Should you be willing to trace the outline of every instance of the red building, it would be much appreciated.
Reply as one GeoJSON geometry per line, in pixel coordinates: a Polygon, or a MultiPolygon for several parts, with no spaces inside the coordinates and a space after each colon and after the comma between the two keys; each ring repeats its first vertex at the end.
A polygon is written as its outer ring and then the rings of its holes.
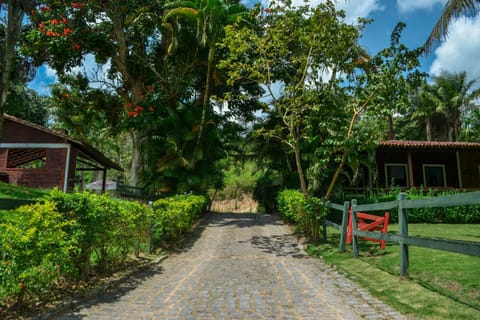
{"type": "Polygon", "coordinates": [[[380,142],[375,151],[377,174],[377,183],[380,187],[388,188],[393,184],[398,187],[407,188],[413,187],[440,188],[480,189],[480,143],[466,142],[413,141],[405,141],[391,140],[380,142]]]}
{"type": "Polygon", "coordinates": [[[106,181],[106,173],[108,169],[123,170],[120,166],[109,159],[99,151],[86,143],[72,138],[67,135],[9,115],[5,115],[2,138],[0,142],[0,176],[2,180],[13,184],[46,189],[57,187],[65,192],[73,190],[77,181],[76,177],[80,171],[101,171],[103,175],[103,181],[106,181]]]}

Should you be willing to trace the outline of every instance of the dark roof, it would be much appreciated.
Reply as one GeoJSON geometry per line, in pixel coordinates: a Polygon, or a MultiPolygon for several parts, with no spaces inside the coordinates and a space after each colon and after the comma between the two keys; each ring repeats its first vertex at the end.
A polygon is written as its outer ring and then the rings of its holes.
{"type": "Polygon", "coordinates": [[[471,149],[480,150],[480,143],[472,142],[460,142],[438,141],[420,141],[388,140],[386,141],[382,141],[379,143],[379,147],[384,148],[412,149],[471,149]]]}
{"type": "Polygon", "coordinates": [[[34,129],[39,130],[51,135],[55,136],[76,147],[83,153],[83,156],[100,164],[108,169],[115,169],[120,171],[124,171],[122,167],[106,157],[104,154],[92,146],[85,142],[77,139],[75,139],[62,132],[53,130],[31,122],[9,115],[5,113],[4,118],[9,120],[34,129]]]}

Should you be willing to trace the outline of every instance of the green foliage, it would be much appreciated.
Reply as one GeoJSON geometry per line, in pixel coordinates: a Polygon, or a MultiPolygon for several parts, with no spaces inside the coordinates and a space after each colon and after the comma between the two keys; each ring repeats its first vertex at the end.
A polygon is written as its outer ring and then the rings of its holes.
{"type": "Polygon", "coordinates": [[[74,222],[64,217],[56,210],[56,205],[52,200],[44,203],[25,206],[19,208],[0,219],[0,245],[2,252],[0,267],[0,298],[16,295],[18,302],[22,302],[25,292],[32,294],[37,294],[51,286],[69,267],[70,263],[69,252],[75,244],[75,239],[71,239],[67,231],[74,222]]]}
{"type": "Polygon", "coordinates": [[[48,98],[40,96],[33,90],[28,88],[22,83],[21,85],[14,85],[11,89],[7,99],[7,108],[6,113],[13,116],[44,126],[47,124],[49,114],[48,111],[48,98]]]}
{"type": "Polygon", "coordinates": [[[124,201],[105,195],[99,195],[88,193],[64,193],[58,190],[52,190],[45,198],[45,202],[18,208],[17,210],[4,212],[0,217],[0,244],[2,251],[0,258],[0,300],[16,298],[20,304],[24,297],[31,297],[49,289],[61,280],[75,281],[88,279],[92,269],[101,274],[117,269],[132,254],[138,255],[141,249],[149,249],[150,240],[157,244],[165,245],[169,242],[176,242],[186,232],[192,228],[194,222],[206,209],[210,200],[204,196],[188,195],[162,199],[155,202],[155,211],[149,206],[135,202],[124,201]]]}
{"type": "Polygon", "coordinates": [[[138,251],[137,247],[141,242],[145,242],[145,236],[153,215],[150,208],[134,202],[123,201],[106,195],[98,195],[85,192],[81,193],[64,193],[58,190],[52,190],[46,199],[56,202],[58,210],[64,218],[75,222],[66,230],[76,245],[70,253],[77,272],[72,276],[79,276],[83,279],[88,278],[92,258],[95,265],[101,272],[105,272],[124,261],[127,255],[134,250],[138,251]]]}
{"type": "Polygon", "coordinates": [[[282,181],[277,173],[271,170],[266,170],[257,180],[254,187],[253,193],[253,197],[258,203],[259,207],[256,211],[262,212],[273,213],[277,211],[277,205],[276,200],[279,192],[282,187],[282,181]]]}
{"type": "Polygon", "coordinates": [[[178,195],[176,196],[158,200],[153,203],[154,214],[153,241],[157,244],[165,245],[167,243],[174,243],[180,240],[181,236],[191,229],[196,219],[204,212],[205,212],[209,204],[209,200],[207,196],[193,195],[178,195]]]}
{"type": "Polygon", "coordinates": [[[323,205],[322,200],[318,198],[312,197],[305,198],[303,194],[296,190],[287,189],[280,192],[277,197],[278,209],[283,218],[287,221],[294,223],[298,231],[303,232],[310,240],[315,242],[319,240],[320,234],[320,227],[322,219],[325,215],[325,211],[323,205]]]}

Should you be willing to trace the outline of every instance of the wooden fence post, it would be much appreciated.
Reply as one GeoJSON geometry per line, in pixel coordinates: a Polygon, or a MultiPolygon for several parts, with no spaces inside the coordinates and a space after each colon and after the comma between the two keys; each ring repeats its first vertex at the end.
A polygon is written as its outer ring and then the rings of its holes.
{"type": "Polygon", "coordinates": [[[346,239],[348,224],[348,217],[350,206],[350,205],[349,201],[345,201],[343,210],[342,215],[341,231],[340,238],[340,249],[339,247],[340,252],[345,252],[345,247],[346,239]]]}
{"type": "Polygon", "coordinates": [[[357,218],[357,214],[356,209],[357,203],[356,199],[351,200],[352,208],[352,237],[353,257],[355,257],[355,258],[359,256],[358,241],[358,237],[357,233],[358,231],[357,218]]]}
{"type": "Polygon", "coordinates": [[[400,193],[398,197],[399,202],[398,213],[398,217],[400,241],[399,240],[400,250],[400,276],[405,278],[409,278],[409,251],[408,244],[405,243],[405,240],[408,236],[408,227],[407,210],[403,208],[403,202],[406,198],[406,193],[400,193]]]}

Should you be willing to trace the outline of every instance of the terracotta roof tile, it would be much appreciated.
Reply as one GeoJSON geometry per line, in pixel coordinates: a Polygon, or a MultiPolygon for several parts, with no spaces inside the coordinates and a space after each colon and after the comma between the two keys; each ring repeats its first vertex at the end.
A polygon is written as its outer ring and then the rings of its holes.
{"type": "Polygon", "coordinates": [[[474,142],[460,142],[438,141],[419,141],[397,140],[388,140],[386,141],[382,141],[379,143],[379,147],[392,148],[399,148],[403,149],[408,148],[428,148],[457,149],[480,149],[480,143],[474,142]]]}
{"type": "Polygon", "coordinates": [[[122,167],[106,157],[103,153],[87,143],[71,137],[62,132],[53,130],[31,122],[9,115],[5,113],[4,118],[9,120],[47,133],[58,137],[65,140],[70,143],[74,145],[82,151],[87,156],[100,163],[104,166],[108,168],[112,168],[120,171],[124,171],[122,167]]]}

